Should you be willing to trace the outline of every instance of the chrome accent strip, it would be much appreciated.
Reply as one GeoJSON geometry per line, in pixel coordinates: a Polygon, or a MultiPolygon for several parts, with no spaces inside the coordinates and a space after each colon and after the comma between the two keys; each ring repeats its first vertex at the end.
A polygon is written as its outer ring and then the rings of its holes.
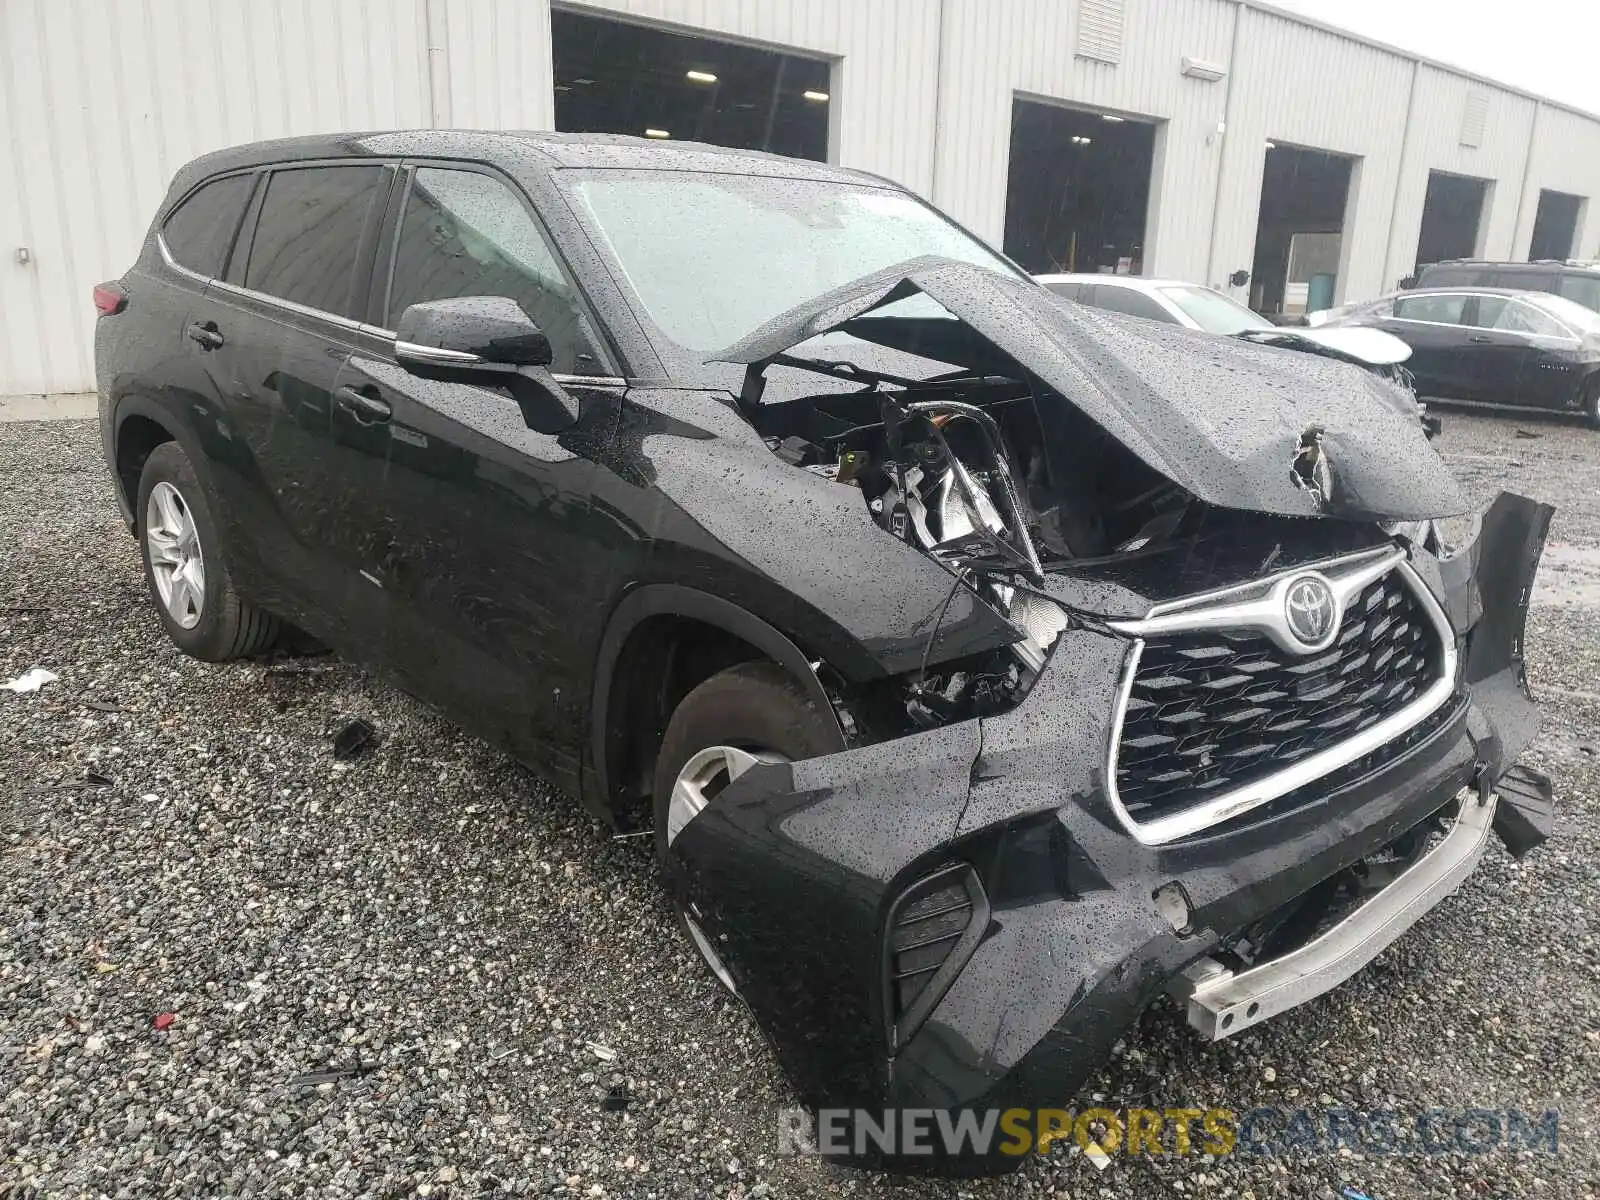
{"type": "Polygon", "coordinates": [[[192,280],[231,294],[266,304],[294,314],[330,322],[342,328],[369,333],[374,332],[372,327],[348,317],[317,309],[228,282],[219,278],[204,276],[178,263],[165,242],[163,233],[157,231],[156,243],[166,265],[192,280]]]}
{"type": "Polygon", "coordinates": [[[397,358],[403,359],[407,358],[446,365],[468,365],[484,363],[484,359],[477,354],[440,347],[426,346],[397,338],[395,342],[395,353],[397,358]]]}
{"type": "Polygon", "coordinates": [[[1338,560],[1328,560],[1285,570],[1267,578],[1154,606],[1143,619],[1107,622],[1117,632],[1140,638],[1162,633],[1234,629],[1244,629],[1265,634],[1286,651],[1302,654],[1314,651],[1294,637],[1287,627],[1283,603],[1285,594],[1295,581],[1307,575],[1321,576],[1333,591],[1337,608],[1336,627],[1347,604],[1366,587],[1389,572],[1406,554],[1397,546],[1387,546],[1338,560]]]}
{"type": "MultiPolygon", "coordinates": [[[[1135,821],[1124,806],[1117,785],[1117,763],[1128,700],[1145,643],[1141,636],[1134,641],[1125,663],[1114,707],[1106,760],[1106,795],[1113,811],[1126,830],[1142,845],[1157,846],[1172,842],[1239,815],[1308,784],[1374,750],[1413,727],[1445,703],[1455,690],[1458,658],[1455,635],[1446,614],[1401,550],[1383,551],[1384,571],[1373,572],[1372,554],[1345,561],[1363,564],[1357,573],[1368,585],[1390,568],[1398,570],[1434,626],[1440,642],[1442,664],[1439,677],[1421,696],[1404,708],[1354,736],[1268,776],[1172,814],[1146,822],[1135,821]]],[[[1189,613],[1191,625],[1164,623],[1148,632],[1219,628],[1206,611],[1189,613]]],[[[1306,568],[1284,573],[1273,587],[1310,571],[1306,568]]],[[[1121,621],[1112,627],[1131,630],[1145,623],[1121,621]]],[[[1240,590],[1228,588],[1221,596],[1240,590]]]]}
{"type": "Polygon", "coordinates": [[[1209,956],[1198,961],[1168,983],[1169,991],[1186,1006],[1188,1023],[1211,1041],[1229,1037],[1331,990],[1355,974],[1461,884],[1471,874],[1484,854],[1499,797],[1464,789],[1459,795],[1461,810],[1444,838],[1376,894],[1316,939],[1279,957],[1236,974],[1209,956]]]}
{"type": "Polygon", "coordinates": [[[556,382],[564,385],[575,384],[594,386],[619,387],[627,387],[628,381],[623,377],[573,374],[561,373],[552,373],[552,377],[556,382]]]}

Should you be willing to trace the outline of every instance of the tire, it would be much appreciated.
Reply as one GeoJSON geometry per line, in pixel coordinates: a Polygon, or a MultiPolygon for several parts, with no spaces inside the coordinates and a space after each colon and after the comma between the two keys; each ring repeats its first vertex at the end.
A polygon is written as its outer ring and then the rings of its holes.
{"type": "Polygon", "coordinates": [[[1584,403],[1584,415],[1587,423],[1591,429],[1600,429],[1600,376],[1596,376],[1589,382],[1584,403]]]}
{"type": "Polygon", "coordinates": [[[226,569],[210,499],[198,479],[190,459],[175,441],[159,444],[148,457],[141,472],[135,510],[142,559],[148,587],[166,633],[180,651],[205,661],[218,662],[261,654],[274,646],[283,628],[274,616],[238,597],[226,569]]]}
{"type": "MultiPolygon", "coordinates": [[[[759,758],[794,761],[839,751],[845,747],[831,712],[822,711],[787,671],[770,662],[746,662],[727,669],[702,682],[685,696],[670,717],[656,765],[652,797],[657,860],[665,866],[669,847],[669,818],[674,789],[684,768],[703,755],[719,756],[712,748],[732,749],[759,758]]],[[[709,968],[729,991],[737,990],[725,966],[680,895],[671,896],[680,926],[709,968]]]]}

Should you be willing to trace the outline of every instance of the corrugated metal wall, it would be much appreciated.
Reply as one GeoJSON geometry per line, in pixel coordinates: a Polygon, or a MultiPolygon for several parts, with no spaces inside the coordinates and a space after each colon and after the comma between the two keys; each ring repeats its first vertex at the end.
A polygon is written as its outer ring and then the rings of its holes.
{"type": "Polygon", "coordinates": [[[1501,260],[1512,255],[1520,184],[1531,138],[1535,102],[1523,96],[1495,90],[1427,64],[1418,64],[1415,91],[1408,122],[1402,173],[1396,199],[1384,279],[1388,285],[1408,274],[1414,267],[1429,171],[1438,170],[1489,180],[1480,221],[1479,239],[1484,257],[1501,260]],[[1473,96],[1482,97],[1484,120],[1477,147],[1462,144],[1473,96]]]}
{"type": "Polygon", "coordinates": [[[314,3],[252,3],[248,0],[153,0],[142,4],[79,0],[0,0],[0,299],[0,395],[93,389],[91,286],[126,270],[174,171],[187,159],[223,145],[290,134],[345,129],[425,125],[429,120],[425,25],[422,4],[371,0],[318,0],[314,3]],[[18,247],[27,247],[32,261],[18,264],[18,247]]]}
{"type": "Polygon", "coordinates": [[[1585,198],[1573,244],[1573,257],[1600,258],[1600,122],[1548,105],[1539,106],[1513,246],[1513,256],[1524,257],[1528,255],[1541,188],[1564,192],[1585,198]]]}
{"type": "MultiPolygon", "coordinates": [[[[1232,0],[1094,0],[1092,45],[1078,46],[1081,0],[591,0],[571,7],[822,56],[833,61],[830,152],[835,162],[879,172],[927,194],[993,242],[1003,235],[1012,102],[1019,95],[1147,119],[1157,123],[1145,269],[1214,284],[1252,260],[1267,139],[1356,156],[1340,297],[1378,294],[1413,265],[1428,170],[1441,169],[1492,180],[1481,238],[1487,255],[1526,255],[1541,187],[1595,198],[1582,209],[1576,253],[1600,255],[1600,122],[1232,0]],[[1215,83],[1183,75],[1185,57],[1220,64],[1228,75],[1215,83]],[[1483,127],[1462,141],[1468,96],[1484,94],[1483,127]]],[[[548,0],[0,0],[0,394],[88,390],[93,386],[91,284],[124,271],[173,171],[189,157],[226,144],[289,134],[346,129],[425,126],[549,128],[553,109],[548,0]]]]}
{"type": "Polygon", "coordinates": [[[1377,295],[1385,285],[1383,270],[1413,64],[1384,51],[1248,6],[1242,9],[1224,154],[1224,180],[1214,223],[1212,261],[1215,275],[1252,268],[1267,140],[1345,154],[1358,159],[1350,184],[1337,295],[1341,298],[1377,295]]]}
{"type": "Polygon", "coordinates": [[[1184,55],[1220,63],[1227,61],[1236,6],[1217,0],[1197,0],[1179,5],[1167,0],[1127,0],[1121,64],[1115,66],[1075,55],[1079,5],[1061,0],[947,0],[944,36],[944,77],[940,100],[935,201],[987,239],[999,244],[1003,234],[1013,95],[1018,94],[1160,121],[1145,254],[1146,271],[1202,279],[1220,149],[1215,131],[1225,112],[1226,84],[1186,78],[1179,71],[1184,55]]]}

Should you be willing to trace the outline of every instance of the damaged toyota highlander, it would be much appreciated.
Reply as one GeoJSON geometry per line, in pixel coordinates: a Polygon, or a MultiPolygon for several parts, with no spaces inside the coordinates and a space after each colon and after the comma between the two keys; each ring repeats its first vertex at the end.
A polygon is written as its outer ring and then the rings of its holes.
{"type": "Polygon", "coordinates": [[[611,826],[649,828],[684,931],[717,980],[746,1003],[808,1104],[962,1110],[1065,1104],[1145,1007],[1171,993],[1202,1037],[1225,1038],[1336,987],[1463,881],[1495,833],[1517,855],[1548,836],[1552,804],[1547,780],[1516,764],[1538,723],[1522,667],[1525,608],[1551,510],[1506,494],[1475,515],[1391,384],[1347,363],[1146,323],[1063,302],[918,198],[875,176],[767,155],[591,135],[407,132],[271,142],[209,154],[179,172],[129,273],[95,290],[104,446],[162,623],[181,650],[214,661],[262,652],[292,625],[387,676],[573,793],[611,826]]]}

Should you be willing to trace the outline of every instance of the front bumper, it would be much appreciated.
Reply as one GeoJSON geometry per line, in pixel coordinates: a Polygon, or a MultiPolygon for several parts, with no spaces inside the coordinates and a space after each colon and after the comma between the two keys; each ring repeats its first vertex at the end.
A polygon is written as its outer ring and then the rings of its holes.
{"type": "Polygon", "coordinates": [[[1332,776],[1213,828],[1161,845],[1145,845],[1130,836],[1107,797],[1105,751],[1127,643],[1086,629],[1069,630],[1023,706],[1008,714],[804,762],[754,768],[710,803],[674,842],[671,880],[707,927],[803,1098],[816,1107],[976,1109],[1064,1107],[1148,1003],[1175,988],[1232,1031],[1326,991],[1354,972],[1469,873],[1493,825],[1519,853],[1540,841],[1549,816],[1532,797],[1508,825],[1488,798],[1537,725],[1522,675],[1521,640],[1528,593],[1551,510],[1511,496],[1489,510],[1471,555],[1451,565],[1419,557],[1418,570],[1463,635],[1463,665],[1456,695],[1402,753],[1362,776],[1332,776]],[[1358,923],[1274,974],[1271,963],[1226,980],[1202,967],[1241,933],[1439,813],[1465,792],[1470,806],[1443,845],[1364,909],[1358,923]],[[969,864],[983,888],[981,937],[964,939],[970,958],[939,974],[942,996],[913,1029],[893,1001],[886,924],[906,886],[952,863],[969,864]],[[1172,896],[1181,897],[1182,920],[1173,919],[1172,896]],[[1479,587],[1479,563],[1494,569],[1479,587]]]}

